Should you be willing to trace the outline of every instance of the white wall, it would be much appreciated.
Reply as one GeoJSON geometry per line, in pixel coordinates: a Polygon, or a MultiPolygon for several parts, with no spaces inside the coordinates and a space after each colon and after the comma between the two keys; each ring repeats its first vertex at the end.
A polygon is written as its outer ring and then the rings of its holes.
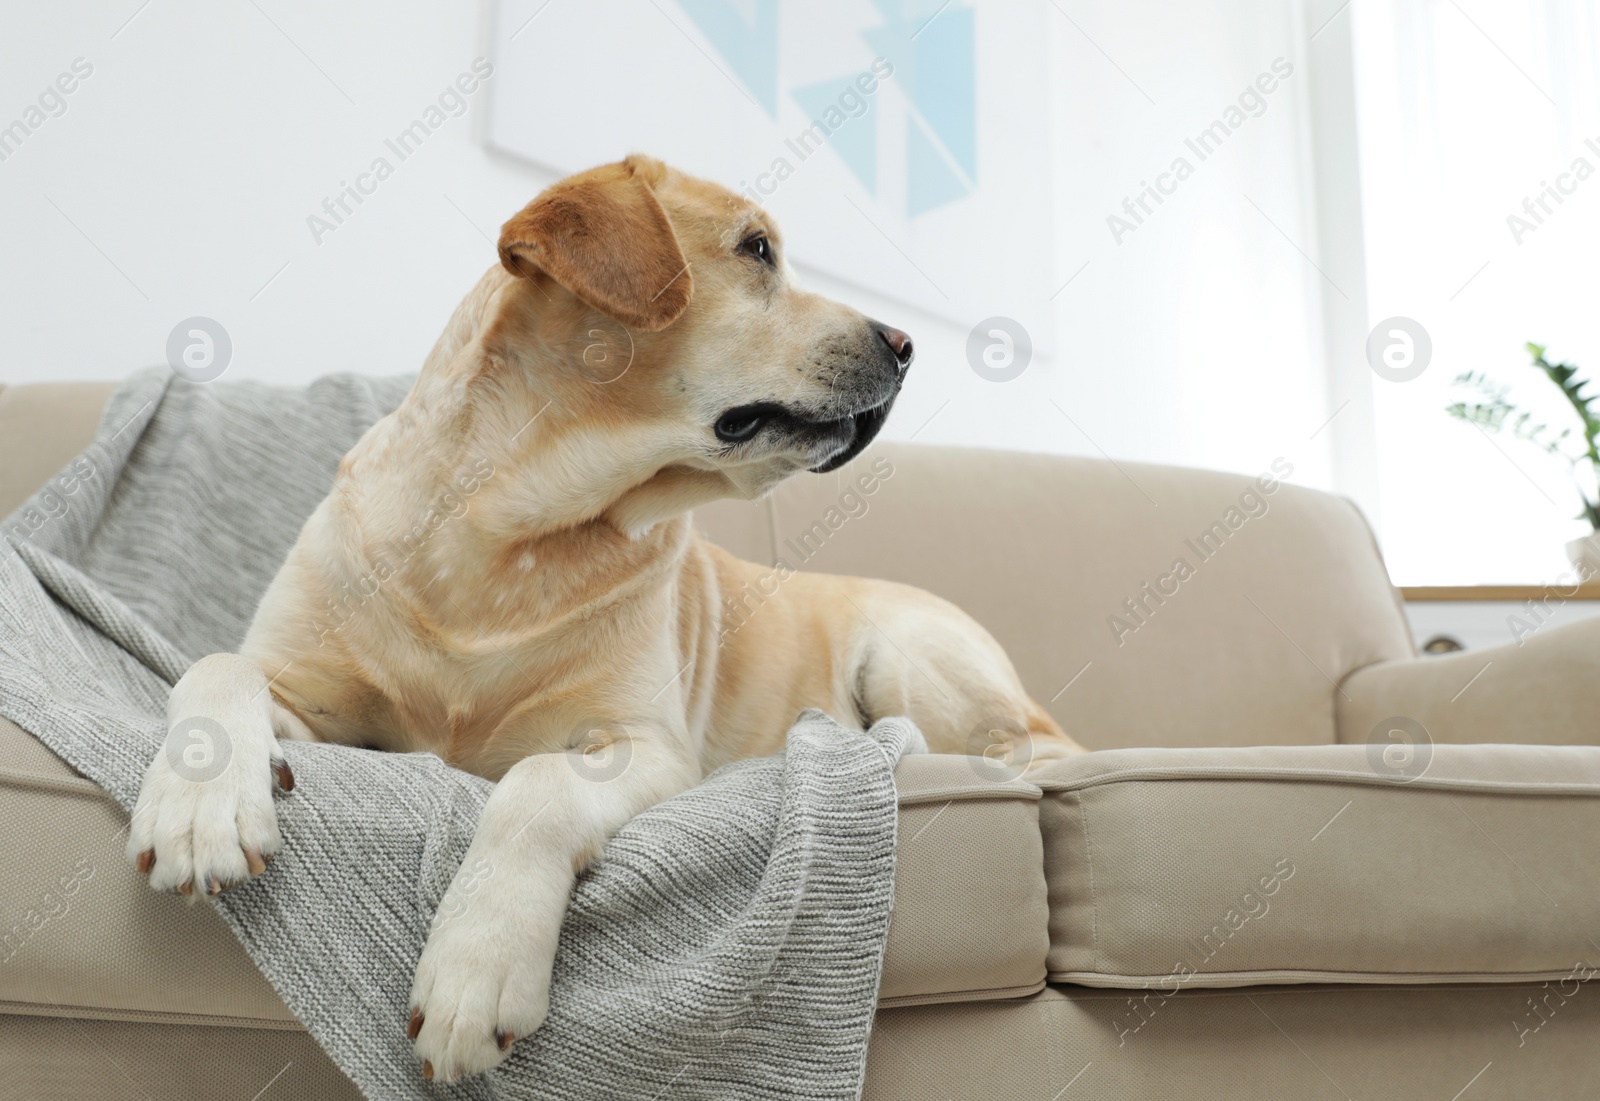
{"type": "MultiPolygon", "coordinates": [[[[236,353],[228,375],[299,382],[329,371],[414,371],[459,297],[490,263],[499,224],[549,181],[525,163],[487,151],[478,139],[486,96],[475,92],[467,117],[450,119],[340,226],[317,244],[306,219],[383,151],[383,146],[488,49],[486,13],[463,5],[362,0],[307,9],[278,0],[47,5],[5,0],[0,50],[0,123],[16,116],[80,56],[95,71],[0,168],[0,323],[8,337],[0,381],[113,377],[162,359],[169,330],[190,315],[214,316],[229,329],[236,353]]],[[[1281,454],[1295,462],[1297,481],[1330,482],[1326,437],[1310,438],[1330,411],[1318,342],[1320,278],[1300,252],[1318,255],[1303,162],[1307,33],[1290,7],[1265,0],[1144,0],[1121,4],[1065,2],[1048,6],[1052,99],[1009,121],[1032,130],[1053,155],[1058,203],[994,226],[993,248],[1027,247],[1042,232],[1056,250],[1057,286],[1089,264],[1054,300],[1060,349],[1010,384],[984,382],[966,365],[966,325],[927,317],[885,296],[815,277],[809,281],[915,333],[920,356],[889,435],[1233,468],[1255,474],[1281,454]],[[1117,242],[1105,221],[1281,56],[1297,71],[1138,229],[1117,242]]],[[[980,53],[979,67],[1006,63],[980,53]]]]}
{"type": "Polygon", "coordinates": [[[93,73],[69,98],[66,114],[50,119],[0,166],[0,329],[8,333],[0,380],[118,377],[141,365],[163,362],[166,337],[176,322],[196,314],[215,317],[229,329],[236,352],[227,375],[300,382],[334,370],[397,373],[416,369],[459,297],[493,261],[498,225],[545,183],[522,166],[492,157],[474,140],[474,117],[451,118],[337,230],[316,243],[305,219],[382,152],[384,139],[411,123],[484,49],[477,12],[469,5],[367,0],[308,8],[275,0],[221,4],[165,0],[48,5],[6,0],[0,46],[0,120],[10,121],[79,56],[93,64],[93,73]]]}

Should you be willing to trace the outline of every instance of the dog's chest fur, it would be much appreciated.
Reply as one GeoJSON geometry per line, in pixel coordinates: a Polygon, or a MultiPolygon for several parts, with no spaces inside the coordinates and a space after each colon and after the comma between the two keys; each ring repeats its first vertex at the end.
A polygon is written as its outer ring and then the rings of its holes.
{"type": "Polygon", "coordinates": [[[339,531],[331,542],[344,550],[335,564],[292,553],[283,576],[292,579],[294,599],[265,599],[251,635],[262,647],[298,653],[274,683],[274,692],[324,740],[394,751],[431,751],[468,770],[493,778],[530,753],[572,748],[597,724],[638,721],[657,705],[642,688],[665,689],[695,638],[685,635],[677,576],[690,540],[687,517],[665,523],[643,539],[630,539],[602,520],[538,538],[499,541],[488,537],[472,515],[477,505],[493,506],[486,486],[484,496],[407,554],[395,552],[402,529],[365,524],[353,529],[337,492],[323,508],[320,522],[339,531]]]}

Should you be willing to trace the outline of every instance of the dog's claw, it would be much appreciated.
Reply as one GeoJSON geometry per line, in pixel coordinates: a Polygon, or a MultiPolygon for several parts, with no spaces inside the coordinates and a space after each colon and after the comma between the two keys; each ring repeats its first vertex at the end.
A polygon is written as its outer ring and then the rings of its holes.
{"type": "Polygon", "coordinates": [[[155,852],[153,848],[145,850],[139,854],[136,863],[136,868],[138,873],[147,875],[153,869],[155,862],[155,852]]]}
{"type": "Polygon", "coordinates": [[[419,1008],[413,1008],[411,1014],[406,1031],[408,1039],[415,1040],[418,1036],[423,1026],[425,1019],[419,1008]]]}
{"type": "Polygon", "coordinates": [[[292,770],[285,760],[276,760],[273,764],[273,769],[280,787],[285,793],[292,792],[295,786],[295,780],[292,770]]]}
{"type": "Polygon", "coordinates": [[[193,881],[189,880],[179,885],[177,889],[180,894],[186,897],[192,896],[194,887],[193,881]]]}
{"type": "Polygon", "coordinates": [[[266,869],[266,862],[259,851],[252,849],[246,849],[244,853],[250,875],[259,875],[266,869]]]}
{"type": "Polygon", "coordinates": [[[205,885],[207,895],[214,897],[220,894],[223,890],[223,886],[219,879],[213,874],[207,874],[205,885]]]}
{"type": "Polygon", "coordinates": [[[513,1033],[506,1031],[497,1031],[495,1035],[497,1045],[500,1051],[504,1052],[508,1050],[516,1038],[513,1033]]]}
{"type": "Polygon", "coordinates": [[[434,1069],[431,1061],[424,1061],[422,1068],[422,1076],[427,1080],[432,1080],[434,1076],[434,1069]]]}

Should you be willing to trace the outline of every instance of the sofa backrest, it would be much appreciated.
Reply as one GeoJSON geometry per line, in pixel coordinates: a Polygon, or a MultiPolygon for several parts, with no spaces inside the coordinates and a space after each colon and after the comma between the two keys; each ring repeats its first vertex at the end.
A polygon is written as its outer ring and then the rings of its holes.
{"type": "Polygon", "coordinates": [[[923,587],[954,602],[985,625],[1007,649],[1029,691],[1088,748],[1331,743],[1338,682],[1363,665],[1413,656],[1411,635],[1369,529],[1356,508],[1343,498],[1282,483],[1288,463],[1260,477],[1073,457],[883,443],[836,473],[790,478],[766,503],[722,502],[696,512],[705,535],[746,558],[824,572],[886,578],[923,587]]]}
{"type": "Polygon", "coordinates": [[[84,382],[38,383],[0,387],[0,519],[23,503],[91,442],[103,407],[116,388],[115,382],[84,382]]]}
{"type": "MultiPolygon", "coordinates": [[[[1409,632],[1369,530],[1356,509],[1342,498],[1275,482],[1283,467],[1261,478],[1094,459],[883,443],[837,473],[795,476],[763,502],[723,501],[696,512],[706,535],[746,559],[824,572],[880,577],[921,586],[957,603],[986,626],[1008,650],[1028,689],[1075,737],[1091,748],[1325,743],[1333,740],[1336,686],[1348,674],[1371,663],[1413,656],[1409,632]]],[[[112,383],[73,383],[0,387],[0,515],[9,511],[88,443],[112,383]]]]}

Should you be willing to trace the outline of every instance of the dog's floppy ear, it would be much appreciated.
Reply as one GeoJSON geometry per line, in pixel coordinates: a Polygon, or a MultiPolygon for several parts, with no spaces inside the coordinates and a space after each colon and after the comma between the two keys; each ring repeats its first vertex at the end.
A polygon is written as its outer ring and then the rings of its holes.
{"type": "Polygon", "coordinates": [[[528,276],[536,269],[544,272],[584,302],[631,327],[647,331],[663,330],[678,318],[688,305],[692,287],[691,275],[671,225],[651,185],[664,174],[664,166],[647,158],[633,157],[574,176],[549,187],[503,226],[498,248],[502,264],[514,275],[528,276]]]}

